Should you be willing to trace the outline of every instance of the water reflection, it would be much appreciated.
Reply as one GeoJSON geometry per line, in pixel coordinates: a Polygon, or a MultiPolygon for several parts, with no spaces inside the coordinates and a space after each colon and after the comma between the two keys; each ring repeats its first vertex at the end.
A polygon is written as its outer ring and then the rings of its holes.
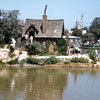
{"type": "MultiPolygon", "coordinates": [[[[80,94],[81,89],[85,89],[85,85],[88,89],[88,85],[92,87],[92,86],[96,88],[93,89],[100,88],[91,83],[93,83],[94,80],[96,85],[97,84],[97,86],[100,84],[100,78],[99,80],[100,74],[99,69],[78,69],[73,69],[75,68],[69,69],[25,69],[23,68],[19,69],[7,68],[5,69],[0,69],[0,100],[68,100],[83,100],[80,96],[77,96],[77,92],[78,93],[82,96],[82,94],[80,94]],[[79,98],[81,99],[78,99],[79,98]]],[[[94,100],[87,98],[89,99],[84,99],[87,100],[94,100]]],[[[84,95],[85,90],[82,92],[84,95]]],[[[99,100],[97,99],[96,99],[95,100],[99,100]]]]}

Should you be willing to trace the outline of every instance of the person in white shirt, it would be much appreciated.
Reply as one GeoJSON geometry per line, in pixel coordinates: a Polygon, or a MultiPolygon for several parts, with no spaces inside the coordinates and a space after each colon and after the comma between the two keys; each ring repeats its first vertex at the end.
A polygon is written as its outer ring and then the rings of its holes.
{"type": "Polygon", "coordinates": [[[30,42],[33,43],[33,36],[30,36],[30,42]]]}

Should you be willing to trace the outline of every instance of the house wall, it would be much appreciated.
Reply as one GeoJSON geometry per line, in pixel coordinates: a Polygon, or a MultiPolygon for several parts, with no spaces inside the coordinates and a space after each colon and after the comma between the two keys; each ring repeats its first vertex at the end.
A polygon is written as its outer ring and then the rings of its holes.
{"type": "Polygon", "coordinates": [[[45,43],[50,41],[55,42],[57,41],[57,38],[37,38],[34,40],[41,43],[45,43]]]}

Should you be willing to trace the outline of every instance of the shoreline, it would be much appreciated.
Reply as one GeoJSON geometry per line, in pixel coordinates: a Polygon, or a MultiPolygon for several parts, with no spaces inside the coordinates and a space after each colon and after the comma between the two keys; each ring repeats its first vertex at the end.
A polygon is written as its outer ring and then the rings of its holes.
{"type": "Polygon", "coordinates": [[[6,64],[0,65],[0,68],[4,68],[9,67],[10,68],[11,67],[16,68],[20,68],[18,67],[23,68],[100,68],[100,64],[96,63],[98,64],[84,63],[73,63],[71,64],[51,64],[39,65],[25,64],[15,64],[9,65],[11,64],[6,64]]]}

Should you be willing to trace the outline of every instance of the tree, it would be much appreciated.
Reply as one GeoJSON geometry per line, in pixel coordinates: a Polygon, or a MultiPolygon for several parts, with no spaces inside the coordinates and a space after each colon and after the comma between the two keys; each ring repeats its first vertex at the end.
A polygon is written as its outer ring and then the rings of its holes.
{"type": "Polygon", "coordinates": [[[80,37],[82,36],[82,30],[81,29],[73,28],[72,31],[73,31],[72,35],[80,37]]]}
{"type": "Polygon", "coordinates": [[[22,30],[23,22],[18,18],[19,14],[19,10],[14,10],[8,11],[10,10],[4,11],[6,10],[0,10],[0,34],[2,34],[4,39],[5,43],[9,43],[11,40],[11,38],[13,38],[17,40],[19,35],[21,34],[22,30]]]}
{"type": "Polygon", "coordinates": [[[100,38],[100,18],[95,18],[91,24],[90,29],[89,27],[91,34],[92,32],[96,40],[100,38]]]}
{"type": "Polygon", "coordinates": [[[93,34],[88,32],[89,33],[87,33],[83,35],[82,36],[81,38],[83,42],[89,41],[93,41],[94,39],[94,38],[93,34]]]}
{"type": "Polygon", "coordinates": [[[3,44],[4,42],[4,38],[2,33],[1,35],[2,31],[2,27],[1,14],[2,14],[0,9],[0,44],[3,44]]]}

